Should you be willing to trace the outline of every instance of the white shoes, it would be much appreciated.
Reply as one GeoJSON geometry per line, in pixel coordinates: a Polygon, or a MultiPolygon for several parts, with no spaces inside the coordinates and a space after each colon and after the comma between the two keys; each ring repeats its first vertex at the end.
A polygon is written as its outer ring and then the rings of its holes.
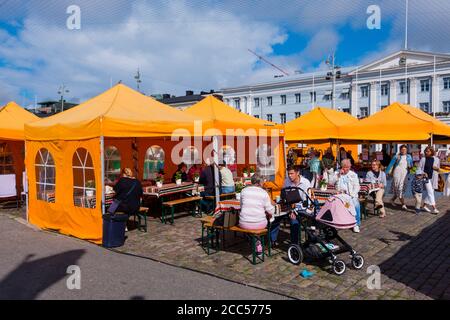
{"type": "Polygon", "coordinates": [[[360,227],[359,226],[355,226],[353,229],[353,232],[356,233],[360,233],[360,227]]]}
{"type": "Polygon", "coordinates": [[[402,205],[402,209],[404,210],[408,210],[407,206],[406,205],[402,205]]]}
{"type": "Polygon", "coordinates": [[[425,207],[424,205],[423,210],[429,213],[431,213],[431,211],[426,205],[425,207]]]}
{"type": "Polygon", "coordinates": [[[432,214],[435,214],[436,215],[440,213],[438,209],[435,208],[432,212],[432,214]]]}

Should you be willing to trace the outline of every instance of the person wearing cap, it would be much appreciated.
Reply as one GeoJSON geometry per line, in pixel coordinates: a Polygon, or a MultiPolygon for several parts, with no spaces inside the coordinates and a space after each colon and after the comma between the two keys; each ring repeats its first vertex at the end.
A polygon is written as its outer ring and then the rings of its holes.
{"type": "Polygon", "coordinates": [[[429,180],[426,174],[421,168],[417,168],[413,179],[412,180],[412,190],[415,200],[415,208],[416,214],[420,214],[422,210],[422,201],[423,193],[426,188],[426,186],[429,182],[429,180]]]}

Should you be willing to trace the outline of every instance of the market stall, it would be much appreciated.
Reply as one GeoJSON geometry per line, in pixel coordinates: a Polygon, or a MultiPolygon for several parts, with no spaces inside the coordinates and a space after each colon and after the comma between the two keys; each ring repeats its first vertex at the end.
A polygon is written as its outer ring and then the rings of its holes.
{"type": "MultiPolygon", "coordinates": [[[[166,156],[159,159],[164,162],[164,168],[172,172],[176,170],[176,165],[170,156],[170,152],[178,142],[172,141],[172,137],[178,137],[184,133],[174,133],[177,129],[184,128],[188,137],[193,131],[194,118],[120,84],[70,110],[25,126],[27,152],[26,163],[29,174],[29,221],[37,226],[98,243],[102,242],[102,215],[105,211],[106,189],[112,190],[107,184],[114,182],[119,176],[120,169],[127,167],[132,168],[137,178],[144,179],[144,167],[147,157],[155,157],[154,153],[147,150],[165,150],[166,156]]],[[[147,172],[148,176],[156,172],[147,172]]]]}
{"type": "Polygon", "coordinates": [[[24,156],[25,152],[24,145],[24,124],[39,120],[40,119],[13,102],[11,102],[0,108],[0,201],[16,200],[16,204],[20,197],[21,193],[24,189],[23,177],[23,173],[25,169],[24,162],[24,156]]]}

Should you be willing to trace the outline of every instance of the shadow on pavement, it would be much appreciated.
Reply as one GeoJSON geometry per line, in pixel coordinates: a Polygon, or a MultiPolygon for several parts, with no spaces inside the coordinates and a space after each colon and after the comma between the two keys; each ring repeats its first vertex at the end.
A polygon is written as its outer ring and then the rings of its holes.
{"type": "Polygon", "coordinates": [[[87,252],[84,250],[74,250],[35,260],[31,260],[35,255],[29,255],[11,272],[7,276],[0,280],[0,300],[31,300],[36,299],[38,295],[56,283],[68,276],[67,268],[72,265],[77,265],[78,260],[87,252]]]}
{"type": "Polygon", "coordinates": [[[434,223],[421,231],[421,233],[414,237],[401,233],[393,233],[398,237],[395,239],[384,239],[388,245],[392,241],[410,241],[390,258],[382,263],[380,266],[382,273],[390,278],[426,295],[434,299],[450,299],[450,278],[448,275],[450,271],[450,210],[434,223]]]}

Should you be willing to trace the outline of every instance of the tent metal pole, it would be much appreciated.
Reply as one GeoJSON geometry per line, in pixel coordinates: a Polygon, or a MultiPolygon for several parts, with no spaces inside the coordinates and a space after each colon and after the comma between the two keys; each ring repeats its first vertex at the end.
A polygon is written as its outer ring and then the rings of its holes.
{"type": "Polygon", "coordinates": [[[431,147],[435,148],[434,147],[434,136],[435,135],[431,134],[431,147]]]}
{"type": "Polygon", "coordinates": [[[217,206],[220,201],[220,189],[219,172],[218,168],[219,160],[218,149],[219,149],[217,136],[213,136],[213,140],[214,166],[214,174],[215,188],[216,204],[217,206]]]}
{"type": "MultiPolygon", "coordinates": [[[[27,165],[26,164],[27,162],[25,161],[25,177],[22,177],[22,184],[24,184],[22,187],[25,192],[26,212],[26,221],[29,222],[29,203],[28,196],[29,192],[28,181],[27,165]],[[25,185],[24,183],[25,181],[25,185]]],[[[25,159],[27,159],[27,143],[25,140],[24,147],[25,159]]]]}
{"type": "Polygon", "coordinates": [[[106,213],[105,202],[106,199],[105,194],[105,170],[104,163],[105,159],[104,150],[104,138],[102,135],[100,138],[100,150],[101,166],[100,164],[101,170],[101,181],[102,203],[101,201],[102,209],[102,215],[105,215],[106,213]]]}

